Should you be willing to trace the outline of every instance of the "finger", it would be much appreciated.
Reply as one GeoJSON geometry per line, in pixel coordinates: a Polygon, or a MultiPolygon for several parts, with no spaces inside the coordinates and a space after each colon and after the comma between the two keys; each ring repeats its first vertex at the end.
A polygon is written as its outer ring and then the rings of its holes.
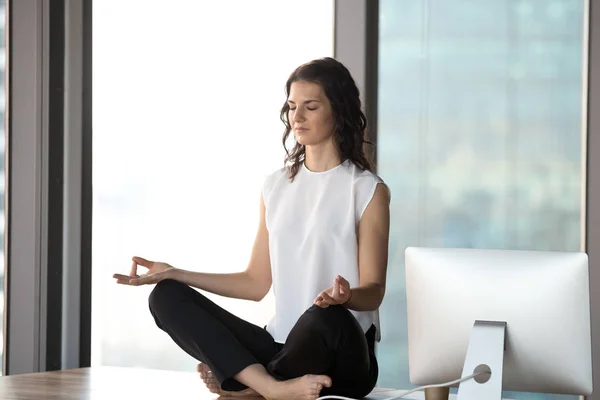
{"type": "Polygon", "coordinates": [[[141,257],[134,256],[132,259],[135,263],[142,266],[147,268],[151,268],[154,263],[154,262],[147,260],[141,257]]]}
{"type": "Polygon", "coordinates": [[[137,263],[134,261],[132,261],[132,263],[129,276],[136,276],[137,274],[137,263]]]}
{"type": "Polygon", "coordinates": [[[161,271],[161,272],[149,274],[143,274],[136,278],[132,278],[129,283],[136,286],[142,285],[149,284],[154,284],[160,282],[164,277],[165,276],[164,271],[161,271]]]}
{"type": "Polygon", "coordinates": [[[326,308],[330,305],[322,301],[318,301],[320,302],[315,302],[314,304],[321,308],[326,308]]]}
{"type": "Polygon", "coordinates": [[[126,279],[136,278],[140,276],[138,275],[133,276],[121,274],[115,273],[114,275],[113,273],[113,278],[120,279],[128,278],[126,279]]]}
{"type": "Polygon", "coordinates": [[[129,284],[134,286],[138,286],[148,284],[155,283],[155,279],[156,279],[155,275],[146,275],[148,276],[143,276],[138,278],[134,278],[130,279],[129,284]]]}
{"type": "Polygon", "coordinates": [[[341,286],[347,289],[351,288],[349,283],[345,278],[340,275],[337,275],[336,280],[338,280],[341,286]]]}
{"type": "Polygon", "coordinates": [[[339,292],[340,286],[337,280],[338,279],[334,280],[333,289],[331,295],[335,298],[339,296],[339,292]]]}
{"type": "Polygon", "coordinates": [[[134,278],[129,281],[129,284],[133,286],[138,286],[142,285],[146,283],[146,278],[134,278]]]}
{"type": "Polygon", "coordinates": [[[334,305],[338,303],[335,299],[335,298],[325,293],[324,293],[322,297],[323,297],[323,302],[328,304],[330,305],[334,305]]]}
{"type": "Polygon", "coordinates": [[[323,293],[331,293],[333,291],[333,287],[330,287],[322,291],[319,295],[321,295],[323,293]]]}
{"type": "Polygon", "coordinates": [[[128,285],[133,277],[127,275],[119,274],[115,274],[114,273],[113,278],[117,279],[116,283],[121,284],[126,284],[128,285]]]}
{"type": "Polygon", "coordinates": [[[320,293],[315,299],[313,303],[316,305],[320,307],[323,307],[329,305],[324,301],[324,297],[325,292],[320,293]]]}

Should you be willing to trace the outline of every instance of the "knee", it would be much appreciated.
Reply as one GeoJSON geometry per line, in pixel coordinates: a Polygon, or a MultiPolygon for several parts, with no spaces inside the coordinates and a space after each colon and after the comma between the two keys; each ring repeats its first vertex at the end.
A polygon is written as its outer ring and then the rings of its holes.
{"type": "Polygon", "coordinates": [[[322,318],[344,318],[348,316],[352,316],[349,310],[345,307],[341,305],[331,305],[325,308],[316,305],[312,305],[307,311],[315,314],[322,318]]]}
{"type": "Polygon", "coordinates": [[[158,282],[150,294],[148,301],[150,310],[153,314],[160,313],[165,310],[168,310],[172,304],[176,301],[186,286],[180,282],[169,279],[158,282]]]}
{"type": "Polygon", "coordinates": [[[321,325],[331,325],[341,327],[358,324],[356,319],[347,308],[341,305],[334,305],[324,308],[314,305],[306,311],[306,314],[310,315],[313,321],[321,325]]]}

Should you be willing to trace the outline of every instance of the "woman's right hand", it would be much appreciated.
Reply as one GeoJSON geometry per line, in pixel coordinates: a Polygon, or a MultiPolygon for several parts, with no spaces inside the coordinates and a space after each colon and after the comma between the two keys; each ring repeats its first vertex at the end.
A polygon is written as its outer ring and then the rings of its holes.
{"type": "Polygon", "coordinates": [[[117,279],[118,284],[137,286],[148,284],[154,284],[166,279],[170,278],[175,268],[168,264],[161,262],[150,261],[140,257],[133,257],[132,261],[133,261],[129,275],[118,274],[114,274],[113,278],[117,279]],[[145,274],[137,275],[137,269],[138,265],[148,269],[148,270],[145,274]]]}

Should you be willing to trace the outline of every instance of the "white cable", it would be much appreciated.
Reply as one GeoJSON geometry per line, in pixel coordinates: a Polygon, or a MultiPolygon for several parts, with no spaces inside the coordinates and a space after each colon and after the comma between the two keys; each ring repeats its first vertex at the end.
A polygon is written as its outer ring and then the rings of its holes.
{"type": "MultiPolygon", "coordinates": [[[[479,372],[453,381],[440,384],[432,384],[409,390],[397,396],[389,397],[382,400],[394,400],[399,399],[407,395],[417,391],[426,389],[430,388],[445,387],[449,386],[466,381],[482,374],[490,373],[489,372],[483,372],[479,372]]],[[[341,396],[333,395],[328,395],[317,398],[316,400],[336,399],[341,400],[357,400],[355,399],[341,396]]]]}

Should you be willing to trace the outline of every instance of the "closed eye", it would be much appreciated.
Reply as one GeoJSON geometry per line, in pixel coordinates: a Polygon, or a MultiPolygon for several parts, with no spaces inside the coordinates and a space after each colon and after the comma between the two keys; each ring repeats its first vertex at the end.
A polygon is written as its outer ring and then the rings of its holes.
{"type": "MultiPolygon", "coordinates": [[[[313,111],[319,109],[317,108],[313,108],[307,107],[307,110],[313,111]]],[[[294,108],[290,107],[289,110],[292,111],[296,110],[295,106],[294,108]]]]}

